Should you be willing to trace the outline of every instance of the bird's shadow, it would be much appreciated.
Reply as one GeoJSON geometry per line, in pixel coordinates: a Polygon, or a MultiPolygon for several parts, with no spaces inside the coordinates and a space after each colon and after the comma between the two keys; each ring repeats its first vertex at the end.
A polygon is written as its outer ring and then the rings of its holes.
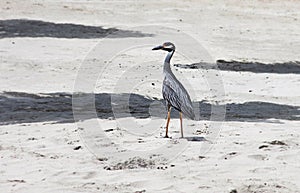
{"type": "Polygon", "coordinates": [[[184,137],[184,139],[188,140],[186,141],[197,142],[205,142],[203,141],[208,142],[210,141],[205,138],[206,137],[197,136],[187,136],[189,137],[184,137]]]}

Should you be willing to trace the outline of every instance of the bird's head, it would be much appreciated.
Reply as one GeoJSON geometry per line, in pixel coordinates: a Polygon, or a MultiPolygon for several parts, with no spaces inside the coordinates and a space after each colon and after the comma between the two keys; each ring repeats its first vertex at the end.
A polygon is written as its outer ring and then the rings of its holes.
{"type": "Polygon", "coordinates": [[[164,50],[169,52],[174,51],[175,51],[175,45],[172,43],[170,42],[166,42],[161,45],[155,47],[151,50],[164,50]]]}

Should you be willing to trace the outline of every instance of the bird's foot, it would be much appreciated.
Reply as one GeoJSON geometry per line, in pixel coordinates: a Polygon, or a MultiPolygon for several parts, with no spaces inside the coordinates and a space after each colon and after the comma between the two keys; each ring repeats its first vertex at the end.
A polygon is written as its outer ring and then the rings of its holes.
{"type": "Polygon", "coordinates": [[[164,138],[169,138],[169,136],[167,135],[165,135],[164,138]]]}

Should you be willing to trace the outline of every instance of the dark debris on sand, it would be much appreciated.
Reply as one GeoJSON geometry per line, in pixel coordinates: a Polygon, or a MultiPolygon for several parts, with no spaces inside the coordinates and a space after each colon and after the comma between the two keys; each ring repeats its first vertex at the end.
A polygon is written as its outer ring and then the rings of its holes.
{"type": "Polygon", "coordinates": [[[147,159],[142,158],[138,157],[132,157],[134,158],[130,158],[130,159],[123,162],[118,162],[118,163],[107,166],[104,167],[105,170],[116,170],[133,169],[138,169],[142,168],[149,169],[154,169],[157,164],[160,164],[157,162],[161,162],[159,160],[147,159]]]}
{"type": "Polygon", "coordinates": [[[278,140],[275,140],[270,142],[265,142],[270,144],[273,145],[278,145],[287,146],[287,144],[283,142],[278,140]]]}

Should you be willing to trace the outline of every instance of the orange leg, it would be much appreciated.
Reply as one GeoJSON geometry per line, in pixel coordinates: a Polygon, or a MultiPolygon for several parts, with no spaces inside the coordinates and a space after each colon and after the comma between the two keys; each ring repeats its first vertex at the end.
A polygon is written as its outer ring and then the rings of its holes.
{"type": "Polygon", "coordinates": [[[180,119],[181,133],[181,138],[183,138],[183,130],[182,117],[182,112],[180,112],[180,119]]]}
{"type": "Polygon", "coordinates": [[[168,135],[168,130],[170,119],[170,105],[168,105],[168,114],[166,127],[166,131],[165,138],[169,138],[168,135]]]}

